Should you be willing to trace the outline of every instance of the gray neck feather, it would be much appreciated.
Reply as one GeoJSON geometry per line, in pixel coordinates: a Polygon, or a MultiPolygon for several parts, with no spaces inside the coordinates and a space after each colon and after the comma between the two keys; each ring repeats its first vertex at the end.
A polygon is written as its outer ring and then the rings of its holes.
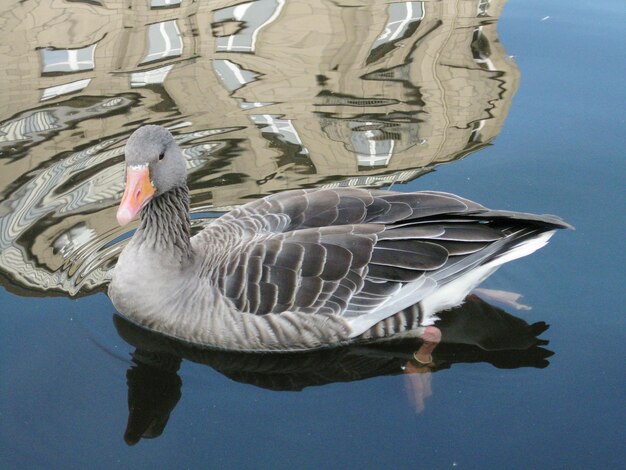
{"type": "Polygon", "coordinates": [[[184,184],[162,194],[151,200],[141,212],[141,224],[135,235],[137,242],[150,247],[164,256],[169,255],[182,262],[188,260],[192,254],[190,239],[191,233],[191,227],[189,215],[189,195],[188,186],[184,184]]]}

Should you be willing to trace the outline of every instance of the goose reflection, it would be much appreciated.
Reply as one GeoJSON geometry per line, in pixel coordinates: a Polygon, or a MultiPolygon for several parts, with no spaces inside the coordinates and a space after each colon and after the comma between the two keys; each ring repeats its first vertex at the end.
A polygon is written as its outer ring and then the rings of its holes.
{"type": "Polygon", "coordinates": [[[135,349],[132,355],[133,364],[127,372],[129,419],[123,439],[130,445],[136,444],[143,438],[155,438],[163,433],[169,418],[181,397],[183,383],[178,373],[182,360],[208,365],[233,381],[275,391],[300,391],[306,388],[340,382],[349,382],[382,376],[405,375],[408,403],[418,412],[422,410],[428,396],[432,393],[431,382],[433,373],[460,363],[487,363],[501,369],[512,369],[524,367],[544,368],[549,365],[548,358],[554,354],[543,347],[549,343],[537,337],[549,328],[545,322],[528,323],[483,300],[471,293],[461,306],[439,313],[440,320],[436,324],[441,331],[443,340],[432,352],[431,361],[426,364],[419,360],[417,353],[424,344],[418,340],[394,341],[376,345],[355,345],[306,353],[268,354],[234,353],[200,348],[144,329],[116,315],[112,318],[120,336],[135,349]]]}

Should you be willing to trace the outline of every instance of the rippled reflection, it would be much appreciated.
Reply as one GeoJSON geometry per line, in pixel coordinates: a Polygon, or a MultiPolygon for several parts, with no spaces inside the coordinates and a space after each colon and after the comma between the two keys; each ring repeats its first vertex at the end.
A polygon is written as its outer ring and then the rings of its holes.
{"type": "Polygon", "coordinates": [[[496,26],[504,1],[376,3],[353,0],[341,3],[273,0],[199,2],[154,0],[132,3],[132,8],[110,0],[65,2],[62,9],[52,2],[34,1],[16,3],[0,17],[11,34],[4,39],[0,75],[3,92],[0,103],[0,274],[8,289],[36,294],[86,294],[102,286],[126,235],[116,226],[113,209],[122,192],[122,150],[127,136],[142,123],[159,123],[173,130],[188,157],[195,224],[202,225],[215,213],[267,193],[302,187],[351,185],[378,186],[412,180],[439,164],[454,161],[489,143],[499,132],[518,84],[519,72],[498,41],[496,26]],[[58,28],[57,24],[72,24],[72,28],[58,28]]]}
{"type": "Polygon", "coordinates": [[[135,444],[142,438],[158,437],[164,430],[170,414],[182,396],[182,381],[177,372],[183,359],[207,365],[235,381],[277,391],[299,391],[307,387],[339,382],[347,382],[385,375],[405,375],[408,403],[419,413],[426,406],[428,397],[434,393],[431,374],[459,363],[487,363],[502,369],[526,367],[543,368],[549,365],[547,358],[554,354],[543,347],[548,342],[536,338],[549,327],[542,321],[531,325],[471,295],[463,305],[439,314],[442,319],[436,323],[442,331],[443,342],[433,352],[432,362],[426,365],[416,362],[414,354],[419,347],[419,341],[401,341],[375,346],[353,346],[306,353],[278,354],[250,354],[215,351],[197,348],[138,327],[119,316],[114,317],[115,326],[123,339],[136,348],[133,354],[133,363],[127,373],[129,418],[124,438],[128,444],[135,444]]]}

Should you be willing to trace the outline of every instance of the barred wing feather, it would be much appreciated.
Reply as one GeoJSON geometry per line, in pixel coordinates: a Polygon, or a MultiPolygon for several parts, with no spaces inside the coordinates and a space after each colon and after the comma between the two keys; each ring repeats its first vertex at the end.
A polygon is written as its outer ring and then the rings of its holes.
{"type": "Polygon", "coordinates": [[[409,306],[422,301],[439,289],[481,266],[489,265],[485,272],[468,282],[479,282],[500,264],[496,260],[517,249],[543,232],[568,225],[556,217],[489,210],[478,204],[451,194],[433,192],[401,193],[351,189],[305,190],[282,193],[247,204],[218,219],[207,232],[215,244],[215,233],[221,233],[227,255],[214,269],[217,285],[239,310],[262,315],[270,313],[295,312],[343,316],[349,323],[356,337],[378,322],[409,306]],[[236,246],[226,246],[235,238],[236,246]]]}

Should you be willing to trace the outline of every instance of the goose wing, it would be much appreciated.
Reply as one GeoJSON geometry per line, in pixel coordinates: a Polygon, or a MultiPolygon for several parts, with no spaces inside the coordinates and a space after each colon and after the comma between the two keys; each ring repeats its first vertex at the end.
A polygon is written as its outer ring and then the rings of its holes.
{"type": "Polygon", "coordinates": [[[505,213],[489,210],[471,201],[446,193],[400,193],[354,189],[298,191],[282,193],[243,206],[219,219],[209,229],[213,234],[220,233],[223,241],[221,261],[215,271],[214,281],[239,310],[261,315],[269,313],[296,312],[342,316],[353,326],[357,334],[404,308],[417,302],[469,270],[501,255],[524,239],[564,223],[557,218],[505,213]]]}
{"type": "Polygon", "coordinates": [[[240,257],[231,272],[221,278],[223,291],[241,310],[259,314],[299,311],[304,313],[331,314],[346,316],[358,316],[372,311],[400,289],[406,282],[425,281],[424,273],[435,270],[444,265],[448,258],[448,251],[436,244],[414,238],[410,242],[411,246],[405,248],[392,241],[380,240],[386,227],[372,224],[362,224],[336,227],[319,227],[278,234],[256,243],[240,257]]]}

